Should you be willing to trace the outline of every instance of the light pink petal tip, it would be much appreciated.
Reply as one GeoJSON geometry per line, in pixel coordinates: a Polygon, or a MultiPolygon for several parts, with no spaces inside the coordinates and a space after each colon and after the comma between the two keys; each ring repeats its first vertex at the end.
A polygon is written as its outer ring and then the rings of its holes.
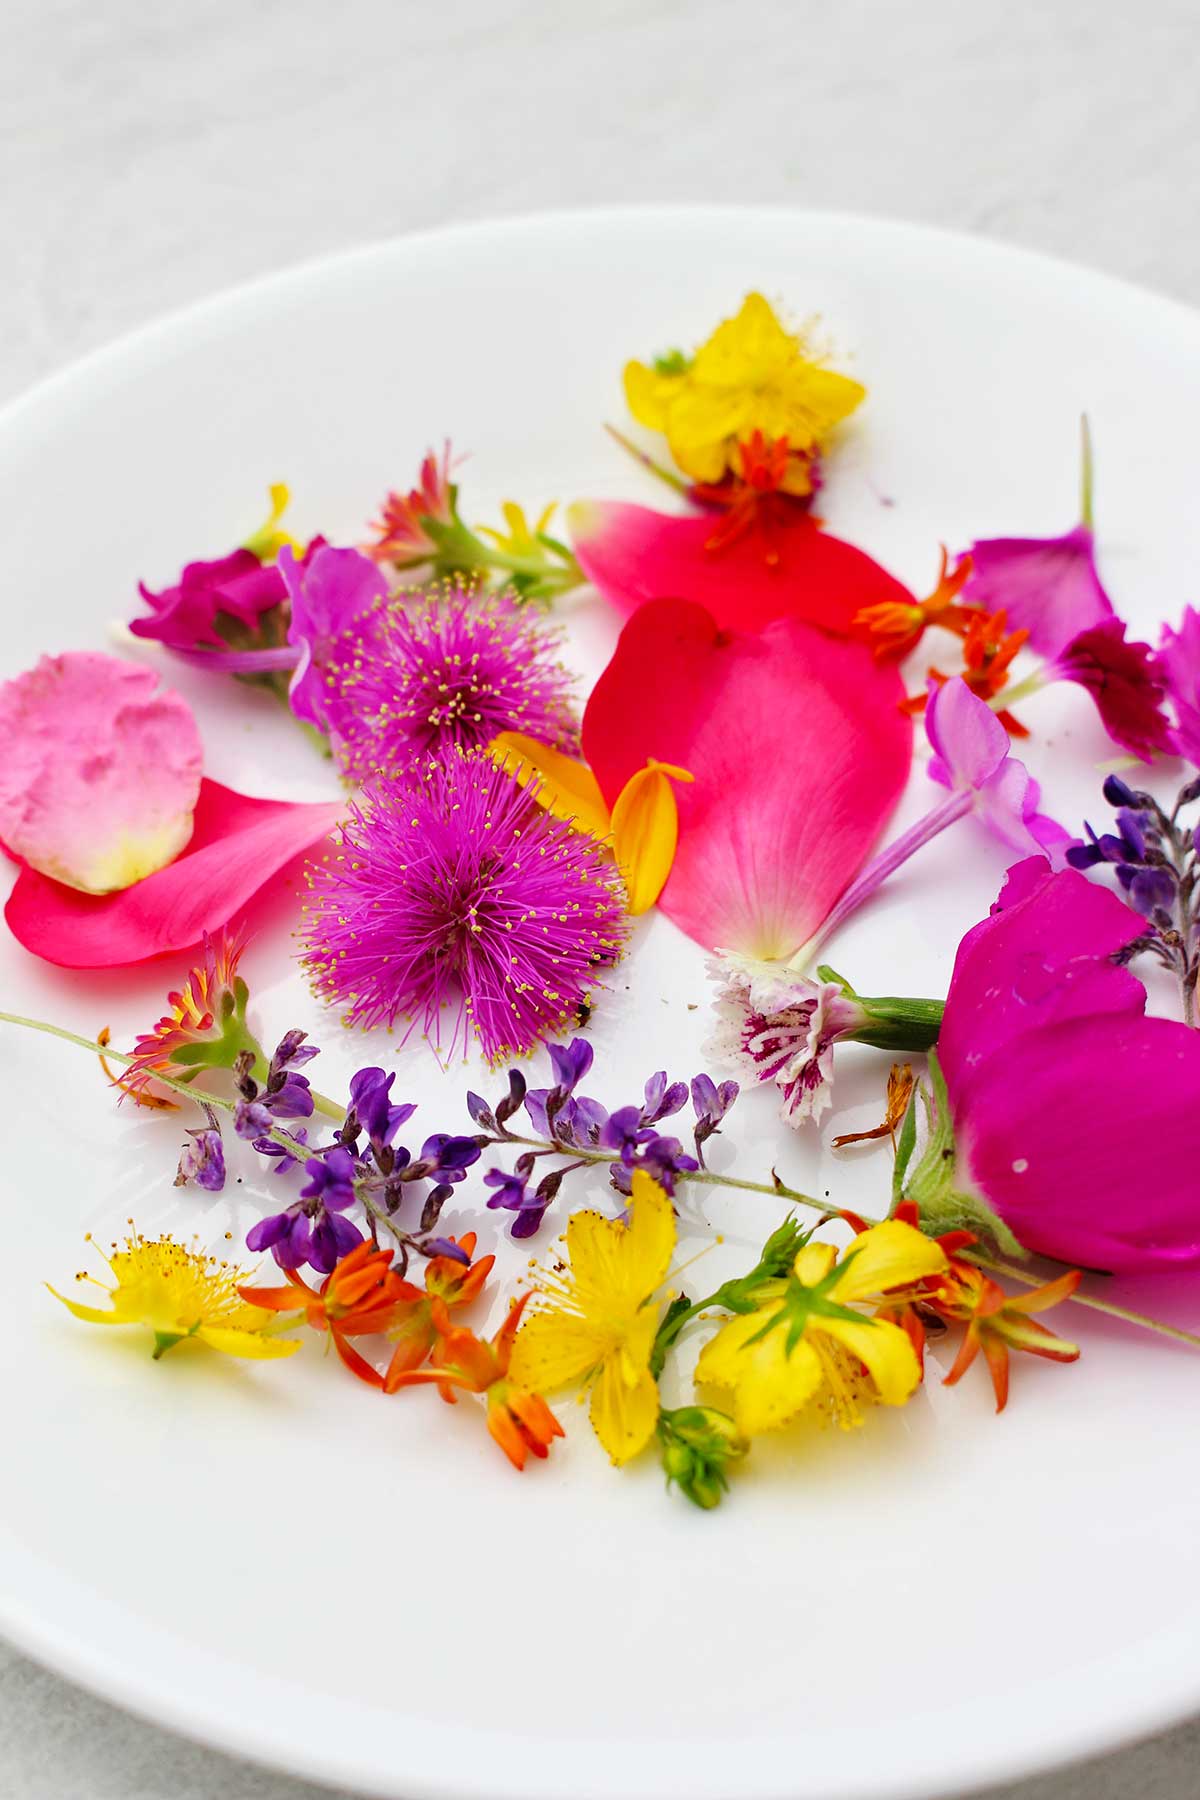
{"type": "Polygon", "coordinates": [[[701,945],[764,959],[789,957],[813,934],[870,850],[903,789],[911,760],[912,727],[898,709],[903,689],[896,669],[877,665],[866,646],[828,636],[795,620],[778,620],[754,636],[721,631],[703,606],[662,599],[640,608],[624,629],[616,651],[589,700],[583,723],[583,749],[609,804],[649,757],[687,767],[695,780],[677,791],[681,835],[675,861],[658,906],[701,945]]]}
{"type": "Polygon", "coordinates": [[[172,861],[190,840],[201,777],[202,747],[192,712],[180,695],[158,688],[158,674],[143,666],[88,651],[42,658],[35,668],[0,686],[0,839],[14,858],[70,887],[97,895],[125,888],[172,861]]]}
{"type": "Polygon", "coordinates": [[[20,872],[4,913],[16,939],[36,956],[63,967],[89,969],[123,966],[191,947],[239,913],[267,881],[331,831],[344,811],[344,802],[299,804],[246,797],[207,779],[202,782],[190,847],[173,863],[122,892],[101,896],[84,894],[53,881],[25,866],[20,872]]]}

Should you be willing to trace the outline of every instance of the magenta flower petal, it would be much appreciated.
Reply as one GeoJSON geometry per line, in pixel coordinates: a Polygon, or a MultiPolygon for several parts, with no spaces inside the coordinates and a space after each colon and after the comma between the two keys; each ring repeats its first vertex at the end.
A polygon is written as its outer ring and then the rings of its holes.
{"type": "Polygon", "coordinates": [[[207,644],[223,650],[227,645],[215,622],[222,613],[252,631],[263,614],[286,599],[286,588],[276,567],[262,564],[253,551],[241,547],[223,558],[187,564],[175,586],[156,592],[139,583],[140,596],[152,609],[151,615],[130,621],[130,630],[139,637],[160,641],[169,649],[183,651],[207,644]]]}
{"type": "Polygon", "coordinates": [[[188,844],[201,781],[202,746],[191,710],[179,695],[159,688],[155,671],[91,651],[42,658],[35,668],[0,686],[0,839],[14,858],[70,887],[97,895],[126,887],[169,863],[188,844]]]}
{"type": "Polygon", "coordinates": [[[1200,767],[1200,613],[1190,606],[1185,608],[1178,631],[1164,624],[1158,655],[1159,667],[1165,681],[1176,724],[1175,742],[1178,752],[1200,767]]]}
{"type": "Polygon", "coordinates": [[[278,567],[291,598],[291,616],[287,639],[300,653],[290,686],[290,703],[296,716],[324,729],[326,723],[323,693],[325,667],[340,636],[388,593],[387,579],[373,561],[355,550],[323,545],[301,564],[287,545],[279,552],[278,567]]]}
{"type": "Polygon", "coordinates": [[[980,540],[971,545],[972,573],[963,591],[963,601],[991,613],[1005,611],[1009,630],[1028,630],[1030,646],[1052,659],[1081,632],[1114,616],[1114,609],[1100,581],[1095,564],[1093,531],[1082,523],[1064,535],[1052,539],[1002,538],[980,540]]]}
{"type": "Polygon", "coordinates": [[[661,598],[685,598],[707,608],[719,626],[750,632],[785,615],[801,619],[838,635],[849,635],[857,611],[885,602],[913,605],[913,594],[866,553],[824,531],[807,515],[784,527],[771,539],[771,561],[761,535],[751,531],[715,552],[707,547],[720,520],[712,514],[668,515],[631,503],[582,501],[571,506],[568,517],[575,554],[589,581],[626,618],[642,603],[661,598]]]}
{"type": "Polygon", "coordinates": [[[617,650],[589,699],[583,723],[583,749],[610,806],[628,778],[651,758],[686,767],[695,779],[678,790],[680,833],[675,863],[658,905],[680,928],[704,946],[764,959],[789,957],[815,932],[870,850],[903,790],[911,759],[911,727],[897,708],[903,690],[896,668],[876,664],[864,645],[829,637],[795,619],[777,620],[755,636],[721,631],[705,608],[683,600],[659,600],[641,607],[622,631],[617,650]]]}
{"type": "Polygon", "coordinates": [[[967,1103],[972,1078],[987,1062],[1019,1036],[1074,1017],[1120,1012],[1141,1015],[1147,998],[1141,981],[1110,959],[1142,934],[1145,922],[1113,893],[1071,870],[1053,875],[1045,858],[1033,856],[1013,867],[990,915],[966,934],[959,946],[937,1050],[956,1111],[967,1103]]]}
{"type": "Polygon", "coordinates": [[[1021,1034],[983,1064],[971,1083],[966,1109],[956,1132],[966,1169],[988,1201],[1029,1250],[1084,1267],[1119,1272],[1160,1269],[1200,1262],[1200,1194],[1195,1171],[1194,1122],[1200,1111],[1200,1035],[1179,1022],[1141,1016],[1132,1010],[1072,1018],[1021,1034]]]}
{"type": "Polygon", "coordinates": [[[1168,684],[1149,645],[1126,641],[1126,624],[1112,616],[1081,632],[1055,658],[1055,673],[1088,689],[1111,739],[1149,763],[1157,753],[1171,753],[1175,747],[1174,733],[1162,707],[1168,684]]]}
{"type": "Polygon", "coordinates": [[[121,892],[100,896],[79,893],[26,867],[21,869],[5,909],[5,917],[17,941],[40,958],[67,968],[119,967],[190,947],[231,920],[272,877],[331,830],[344,810],[342,801],[299,804],[246,797],[207,779],[202,782],[189,849],[176,861],[121,892]]]}

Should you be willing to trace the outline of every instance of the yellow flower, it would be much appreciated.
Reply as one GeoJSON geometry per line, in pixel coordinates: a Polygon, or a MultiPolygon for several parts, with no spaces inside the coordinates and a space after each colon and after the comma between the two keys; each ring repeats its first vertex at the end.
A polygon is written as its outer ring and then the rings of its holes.
{"type": "Polygon", "coordinates": [[[855,1304],[875,1302],[888,1291],[945,1271],[948,1263],[939,1245],[909,1224],[891,1219],[858,1234],[839,1261],[833,1245],[810,1243],[798,1252],[790,1279],[764,1286],[755,1311],[732,1318],[704,1348],[696,1368],[696,1381],[733,1390],[735,1422],[745,1437],[782,1426],[810,1405],[827,1409],[844,1428],[861,1423],[860,1402],[900,1405],[909,1399],[921,1381],[920,1365],[909,1337],[899,1326],[853,1311],[855,1304]]]}
{"type": "Polygon", "coordinates": [[[656,902],[670,872],[678,843],[678,808],[671,781],[691,782],[694,776],[683,768],[651,759],[626,782],[609,813],[596,778],[587,764],[521,733],[503,732],[488,746],[495,760],[526,787],[536,782],[534,798],[548,811],[601,841],[609,841],[626,887],[628,913],[638,917],[656,902]]]}
{"type": "Polygon", "coordinates": [[[569,1265],[561,1274],[544,1273],[537,1285],[538,1309],[518,1332],[509,1372],[515,1386],[542,1393],[581,1383],[591,1385],[590,1419],[597,1436],[615,1464],[625,1463],[641,1450],[654,1432],[659,1410],[657,1387],[648,1367],[661,1312],[653,1297],[667,1275],[676,1235],[671,1202],[661,1188],[641,1171],[634,1171],[628,1226],[591,1211],[578,1212],[569,1219],[566,1236],[569,1265]]]}
{"type": "Polygon", "coordinates": [[[520,559],[541,554],[543,547],[540,542],[541,535],[546,531],[558,502],[549,503],[531,527],[528,522],[523,508],[515,502],[507,501],[502,504],[501,510],[508,532],[482,526],[476,528],[479,536],[487,539],[508,556],[520,559]]]}
{"type": "Polygon", "coordinates": [[[75,1278],[98,1287],[111,1298],[106,1308],[87,1306],[49,1289],[77,1317],[87,1322],[108,1325],[141,1325],[153,1332],[155,1359],[181,1341],[193,1338],[224,1354],[256,1359],[284,1357],[299,1347],[299,1340],[265,1335],[274,1322],[274,1314],[244,1301],[237,1291],[237,1282],[246,1280],[246,1272],[173,1241],[169,1235],[152,1241],[138,1234],[126,1238],[125,1247],[104,1258],[115,1280],[113,1287],[84,1273],[75,1278]]]}
{"type": "Polygon", "coordinates": [[[784,439],[791,453],[803,454],[817,448],[835,426],[858,406],[866,394],[860,383],[823,366],[807,353],[803,337],[786,331],[764,296],[751,292],[736,316],[723,322],[688,364],[649,366],[632,360],[624,373],[627,404],[637,421],[666,435],[674,461],[694,481],[712,484],[738,469],[737,449],[759,431],[768,443],[784,439]]]}
{"type": "Polygon", "coordinates": [[[279,483],[269,486],[270,510],[266,519],[245,543],[243,547],[257,556],[262,563],[274,563],[283,547],[290,547],[298,552],[301,548],[297,540],[280,528],[283,515],[290,502],[290,491],[286,484],[279,483]]]}

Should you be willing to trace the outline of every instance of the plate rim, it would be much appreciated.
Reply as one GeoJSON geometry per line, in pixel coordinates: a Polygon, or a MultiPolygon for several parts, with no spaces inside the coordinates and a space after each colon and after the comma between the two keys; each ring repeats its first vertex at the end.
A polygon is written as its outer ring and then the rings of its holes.
{"type": "MultiPolygon", "coordinates": [[[[1134,280],[1006,240],[920,221],[839,208],[656,202],[533,209],[478,217],[362,241],[299,260],[216,290],[145,320],[43,375],[0,404],[0,447],[43,411],[95,376],[119,378],[128,364],[169,351],[198,325],[217,324],[331,271],[365,265],[427,246],[503,236],[515,230],[588,224],[604,231],[633,221],[797,221],[895,241],[920,242],[979,261],[1018,265],[1060,282],[1084,279],[1092,293],[1103,291],[1116,303],[1156,309],[1182,330],[1197,331],[1200,308],[1134,280]]],[[[267,1718],[226,1717],[213,1690],[189,1690],[157,1672],[161,1668],[208,1667],[214,1659],[180,1637],[173,1664],[107,1656],[102,1642],[48,1621],[8,1593],[0,1592],[0,1635],[40,1665],[138,1718],[198,1744],[301,1779],[358,1787],[370,1795],[422,1800],[551,1800],[559,1794],[552,1741],[541,1739],[542,1761],[531,1761],[538,1739],[468,1726],[471,1737],[494,1748],[493,1778],[486,1788],[445,1776],[427,1753],[423,1773],[386,1767],[379,1756],[335,1758],[309,1740],[297,1746],[267,1718]],[[506,1745],[523,1750],[517,1777],[496,1781],[506,1745]]],[[[884,1759],[869,1786],[821,1783],[823,1800],[935,1800],[1050,1771],[1136,1744],[1200,1712],[1200,1671],[1191,1679],[1161,1684],[1152,1697],[1118,1721],[1043,1724],[1027,1734],[1019,1750],[957,1750],[935,1770],[894,1768],[884,1759]]],[[[695,1784],[663,1739],[641,1744],[638,1771],[624,1792],[663,1799],[676,1794],[715,1795],[718,1790],[695,1784]]],[[[739,1800],[786,1800],[797,1791],[785,1775],[740,1781],[739,1800]]],[[[166,1638],[150,1621],[131,1615],[135,1635],[166,1638]]],[[[572,1784],[579,1796],[611,1794],[612,1787],[572,1784]]],[[[321,1704],[354,1714],[353,1705],[326,1697],[321,1704]]],[[[584,1752],[588,1741],[576,1738],[572,1749],[584,1752]]],[[[363,1707],[362,1716],[377,1717],[379,1709],[363,1707]]]]}

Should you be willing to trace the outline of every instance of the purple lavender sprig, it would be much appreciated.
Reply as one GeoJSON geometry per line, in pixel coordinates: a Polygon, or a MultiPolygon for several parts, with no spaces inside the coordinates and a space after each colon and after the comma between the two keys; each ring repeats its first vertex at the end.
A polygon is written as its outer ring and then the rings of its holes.
{"type": "Polygon", "coordinates": [[[1200,799],[1200,776],[1183,785],[1169,814],[1149,793],[1130,788],[1119,776],[1110,773],[1103,785],[1103,797],[1115,811],[1115,831],[1098,834],[1085,822],[1087,842],[1067,851],[1068,861],[1079,870],[1111,866],[1129,904],[1147,920],[1148,931],[1128,947],[1120,960],[1127,962],[1144,952],[1153,955],[1180,983],[1185,1023],[1195,1025],[1197,980],[1200,976],[1200,865],[1196,826],[1181,823],[1180,813],[1200,799]]]}

